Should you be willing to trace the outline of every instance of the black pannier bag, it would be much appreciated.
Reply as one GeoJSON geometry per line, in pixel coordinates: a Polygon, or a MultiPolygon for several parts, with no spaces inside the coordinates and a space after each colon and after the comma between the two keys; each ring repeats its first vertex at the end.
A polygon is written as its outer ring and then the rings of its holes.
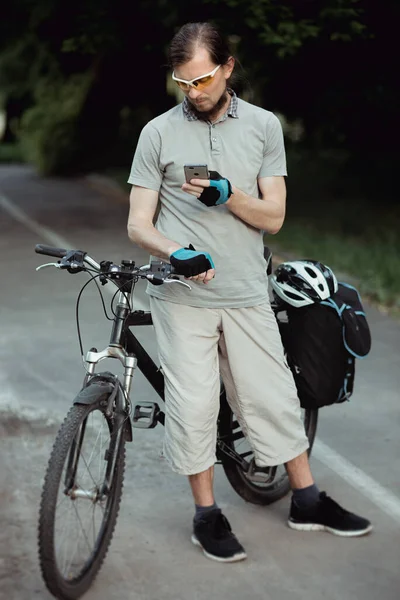
{"type": "Polygon", "coordinates": [[[292,371],[296,384],[302,408],[314,409],[348,400],[353,392],[356,358],[363,358],[369,353],[371,346],[371,338],[369,328],[359,294],[355,288],[347,284],[339,283],[337,292],[325,301],[299,308],[289,306],[286,310],[287,320],[278,319],[283,344],[286,352],[288,364],[292,371]]]}

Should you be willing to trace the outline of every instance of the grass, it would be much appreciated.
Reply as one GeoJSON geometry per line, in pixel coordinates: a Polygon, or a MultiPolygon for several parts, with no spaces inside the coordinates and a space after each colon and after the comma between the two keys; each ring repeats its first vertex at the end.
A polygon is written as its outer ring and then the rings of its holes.
{"type": "Polygon", "coordinates": [[[288,218],[282,229],[271,241],[269,237],[267,241],[276,251],[283,251],[299,258],[308,258],[320,261],[330,266],[340,278],[345,273],[352,277],[361,294],[367,296],[371,301],[400,313],[400,283],[399,279],[400,267],[400,241],[398,231],[391,227],[386,230],[380,228],[365,230],[365,235],[344,234],[336,230],[331,231],[325,226],[316,220],[296,218],[288,218]]]}

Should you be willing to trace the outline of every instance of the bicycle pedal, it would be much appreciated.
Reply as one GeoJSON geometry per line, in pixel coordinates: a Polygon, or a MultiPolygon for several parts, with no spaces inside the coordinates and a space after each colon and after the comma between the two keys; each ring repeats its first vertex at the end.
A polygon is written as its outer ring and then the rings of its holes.
{"type": "Polygon", "coordinates": [[[246,478],[255,483],[267,484],[272,482],[275,478],[277,467],[260,467],[256,465],[254,457],[250,463],[249,468],[246,474],[246,478]]]}
{"type": "Polygon", "coordinates": [[[160,409],[157,403],[147,402],[138,402],[134,408],[132,422],[132,426],[135,428],[143,428],[147,429],[156,427],[158,423],[158,414],[160,413],[160,409]]]}

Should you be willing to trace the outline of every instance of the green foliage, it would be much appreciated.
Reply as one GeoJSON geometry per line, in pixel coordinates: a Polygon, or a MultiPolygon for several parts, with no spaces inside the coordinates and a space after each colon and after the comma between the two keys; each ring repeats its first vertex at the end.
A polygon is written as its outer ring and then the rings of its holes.
{"type": "Polygon", "coordinates": [[[359,178],[347,170],[349,154],[344,152],[326,151],[319,154],[306,149],[288,147],[288,173],[287,186],[288,190],[287,213],[283,228],[276,236],[268,237],[266,244],[300,258],[316,259],[326,263],[339,273],[345,273],[354,277],[361,292],[379,304],[391,307],[396,311],[400,309],[400,281],[398,275],[400,271],[400,208],[397,203],[393,205],[367,201],[360,187],[359,178]]]}
{"type": "Polygon", "coordinates": [[[41,174],[67,173],[72,167],[76,167],[75,158],[79,153],[79,137],[77,124],[81,109],[92,80],[92,74],[88,72],[84,74],[73,75],[67,79],[51,80],[44,79],[39,82],[35,91],[35,105],[28,109],[23,116],[19,132],[19,137],[23,154],[27,160],[35,165],[41,174]]]}
{"type": "Polygon", "coordinates": [[[238,34],[244,39],[244,44],[248,43],[246,28],[257,37],[260,46],[275,48],[276,56],[282,59],[288,56],[296,54],[306,41],[323,36],[329,32],[331,40],[350,40],[363,33],[365,26],[360,20],[363,12],[358,5],[359,0],[326,0],[325,7],[318,3],[301,3],[289,0],[278,2],[274,0],[206,0],[206,3],[224,5],[231,10],[228,14],[223,9],[224,19],[217,19],[222,27],[226,28],[227,21],[232,33],[238,34]]]}
{"type": "Polygon", "coordinates": [[[117,19],[110,18],[110,11],[104,2],[100,3],[86,2],[83,10],[78,12],[75,19],[71,23],[72,27],[68,37],[61,42],[61,51],[63,52],[94,55],[107,53],[120,46],[119,31],[119,24],[117,19]]]}
{"type": "MultiPolygon", "coordinates": [[[[58,132],[62,122],[73,123],[71,133],[60,134],[63,145],[70,138],[93,158],[98,150],[104,151],[99,133],[91,148],[88,139],[103,126],[108,135],[105,144],[113,157],[117,142],[109,132],[136,132],[144,123],[138,119],[133,125],[133,115],[147,114],[149,119],[168,109],[173,101],[165,86],[165,49],[175,31],[185,22],[207,20],[216,23],[235,43],[235,53],[245,68],[240,91],[246,99],[272,110],[281,112],[290,120],[300,121],[309,142],[315,148],[341,146],[364,158],[369,148],[379,148],[383,166],[397,142],[393,135],[388,147],[383,133],[392,116],[397,115],[398,100],[395,94],[395,56],[389,44],[396,38],[400,4],[391,0],[384,12],[378,4],[360,0],[325,0],[302,2],[295,0],[199,0],[173,2],[169,0],[68,0],[14,0],[8,6],[7,19],[0,19],[0,89],[11,116],[10,121],[17,123],[24,112],[24,132],[47,122],[43,133],[25,135],[24,146],[29,156],[39,156],[33,147],[44,148],[44,132],[53,133],[49,121],[56,123],[58,132]],[[63,116],[65,110],[61,101],[61,114],[46,118],[51,102],[37,90],[44,82],[62,89],[72,76],[93,72],[89,90],[84,89],[80,117],[63,116]],[[132,119],[120,116],[127,107],[132,119]],[[375,124],[371,116],[378,115],[383,123],[375,124]]],[[[62,153],[66,160],[73,153],[62,153]]],[[[11,140],[13,127],[7,128],[11,140]]]]}
{"type": "Polygon", "coordinates": [[[3,97],[11,96],[15,98],[19,98],[31,92],[35,87],[39,78],[45,73],[50,77],[55,77],[58,72],[58,66],[55,57],[42,45],[38,41],[35,35],[27,34],[6,48],[0,55],[0,86],[3,97]]]}
{"type": "MultiPolygon", "coordinates": [[[[321,220],[309,218],[293,218],[289,215],[283,227],[271,242],[269,237],[266,243],[284,251],[292,253],[295,257],[319,260],[329,265],[335,272],[348,274],[354,277],[362,294],[366,294],[377,303],[396,309],[400,309],[400,286],[398,274],[400,270],[400,239],[398,227],[399,221],[397,216],[397,229],[395,223],[389,222],[389,218],[382,218],[382,226],[376,227],[376,218],[360,236],[342,233],[333,227],[329,217],[324,224],[321,220]]],[[[342,213],[340,220],[346,219],[346,207],[342,205],[340,209],[342,213]]],[[[338,219],[338,207],[336,207],[336,216],[338,219]]],[[[329,208],[325,206],[325,214],[329,208]]]]}
{"type": "Polygon", "coordinates": [[[18,144],[12,144],[0,143],[0,163],[19,163],[23,162],[23,157],[21,149],[18,144]]]}

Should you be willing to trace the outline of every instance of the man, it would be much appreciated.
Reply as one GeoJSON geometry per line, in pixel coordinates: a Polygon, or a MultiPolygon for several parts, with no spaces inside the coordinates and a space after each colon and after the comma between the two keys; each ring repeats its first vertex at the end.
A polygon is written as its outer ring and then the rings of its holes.
{"type": "Polygon", "coordinates": [[[131,240],[156,256],[170,262],[191,281],[191,290],[178,285],[149,287],[151,309],[165,381],[166,406],[165,455],[174,471],[188,475],[196,507],[192,540],[210,558],[228,563],[246,558],[245,550],[234,535],[227,520],[215,502],[213,488],[217,418],[219,407],[219,376],[221,372],[233,410],[252,445],[257,465],[263,467],[285,463],[293,493],[288,524],[295,530],[326,530],[339,535],[352,536],[365,534],[373,528],[367,520],[346,511],[317,488],[309,468],[307,452],[308,441],[305,435],[294,381],[284,359],[283,349],[274,315],[269,305],[266,266],[263,256],[263,233],[276,234],[283,224],[285,212],[285,154],[281,126],[274,114],[239,99],[227,86],[234,68],[234,60],[216,29],[208,23],[191,23],[182,27],[170,44],[170,60],[174,79],[186,95],[183,103],[151,121],[142,131],[133,162],[129,181],[132,185],[128,231],[131,240]],[[184,164],[208,164],[212,179],[195,179],[184,183],[184,164]],[[159,200],[161,207],[155,227],[153,221],[159,200]]]}

